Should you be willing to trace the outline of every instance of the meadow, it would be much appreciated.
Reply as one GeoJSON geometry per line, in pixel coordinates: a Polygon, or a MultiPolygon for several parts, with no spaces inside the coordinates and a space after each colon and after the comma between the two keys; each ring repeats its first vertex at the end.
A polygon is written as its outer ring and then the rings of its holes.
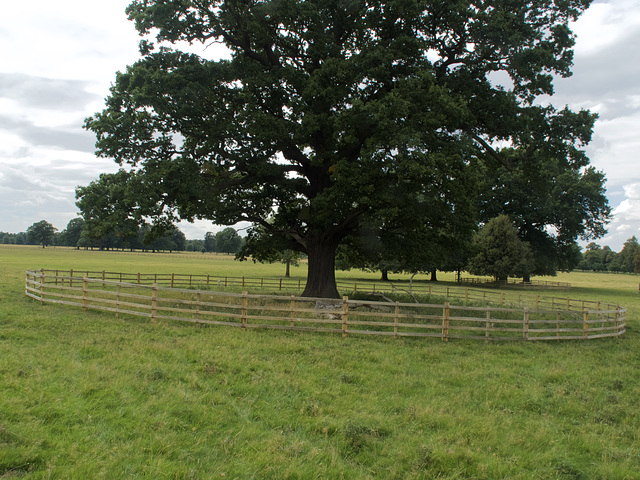
{"type": "MultiPolygon", "coordinates": [[[[639,276],[577,272],[558,275],[557,280],[573,284],[571,290],[554,294],[621,304],[627,309],[627,334],[615,339],[508,344],[409,338],[339,336],[331,334],[236,329],[161,321],[153,325],[147,320],[36,302],[24,295],[25,269],[36,268],[276,277],[284,273],[284,266],[236,262],[231,257],[194,254],[143,254],[0,246],[0,478],[56,479],[119,478],[192,479],[236,478],[469,479],[640,479],[640,395],[639,276]]],[[[338,272],[339,277],[365,281],[378,278],[376,273],[338,272]]],[[[293,277],[305,278],[305,266],[292,268],[293,277]]],[[[438,278],[453,287],[453,274],[442,274],[438,278]]]]}

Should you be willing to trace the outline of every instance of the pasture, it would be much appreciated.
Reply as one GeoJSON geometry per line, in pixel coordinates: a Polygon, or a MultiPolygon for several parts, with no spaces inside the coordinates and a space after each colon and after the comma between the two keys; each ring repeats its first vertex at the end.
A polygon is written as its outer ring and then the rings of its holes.
{"type": "MultiPolygon", "coordinates": [[[[26,268],[69,269],[275,277],[284,273],[284,266],[234,262],[230,257],[193,254],[141,254],[0,246],[0,478],[146,478],[173,479],[253,478],[530,479],[640,479],[640,337],[638,333],[640,309],[639,276],[581,273],[560,274],[556,280],[570,282],[573,289],[555,294],[619,304],[627,308],[627,333],[618,339],[507,344],[413,338],[357,337],[299,332],[248,330],[160,321],[154,324],[144,319],[38,303],[23,294],[26,268]]],[[[364,281],[379,278],[376,273],[338,272],[339,277],[364,281]]],[[[291,269],[294,277],[305,278],[304,265],[291,269]]],[[[439,274],[442,283],[453,282],[453,274],[439,274]]]]}

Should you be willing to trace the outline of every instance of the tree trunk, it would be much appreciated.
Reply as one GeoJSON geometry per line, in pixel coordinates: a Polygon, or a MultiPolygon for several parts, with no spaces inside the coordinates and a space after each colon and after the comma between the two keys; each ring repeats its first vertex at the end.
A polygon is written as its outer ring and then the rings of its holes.
{"type": "Polygon", "coordinates": [[[436,271],[435,269],[431,271],[431,276],[430,281],[435,282],[437,282],[437,269],[436,271]]]}
{"type": "Polygon", "coordinates": [[[381,272],[381,281],[388,282],[389,280],[388,274],[388,270],[384,269],[382,269],[381,272]]]}
{"type": "Polygon", "coordinates": [[[307,245],[308,263],[308,269],[306,285],[302,297],[325,298],[340,298],[335,279],[335,257],[337,246],[337,242],[319,240],[311,242],[307,245]]]}
{"type": "Polygon", "coordinates": [[[286,262],[286,269],[285,276],[286,278],[290,278],[290,266],[291,262],[292,261],[288,260],[286,262]]]}

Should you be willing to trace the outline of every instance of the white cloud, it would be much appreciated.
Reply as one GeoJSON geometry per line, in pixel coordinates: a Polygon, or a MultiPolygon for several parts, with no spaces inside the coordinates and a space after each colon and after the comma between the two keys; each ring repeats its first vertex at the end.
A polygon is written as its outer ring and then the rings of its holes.
{"type": "Polygon", "coordinates": [[[573,24],[572,29],[578,38],[574,51],[577,56],[589,56],[617,43],[632,31],[637,29],[640,25],[640,12],[638,0],[611,0],[606,2],[593,3],[589,9],[573,24]]]}

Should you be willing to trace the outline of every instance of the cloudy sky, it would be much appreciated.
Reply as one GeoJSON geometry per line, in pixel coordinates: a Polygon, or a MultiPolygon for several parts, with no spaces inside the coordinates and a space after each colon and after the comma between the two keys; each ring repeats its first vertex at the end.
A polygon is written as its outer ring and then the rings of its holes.
{"type": "MultiPolygon", "coordinates": [[[[74,196],[75,186],[87,184],[102,172],[113,172],[118,168],[114,162],[94,157],[94,135],[82,129],[84,119],[101,109],[116,72],[137,60],[139,36],[123,12],[130,0],[89,1],[85,0],[26,0],[19,2],[4,2],[0,19],[0,61],[0,231],[18,233],[40,220],[47,220],[60,230],[78,213],[74,196]]],[[[608,197],[614,212],[608,235],[597,242],[619,252],[624,241],[633,235],[640,236],[640,63],[640,0],[596,1],[574,26],[574,32],[578,35],[573,77],[556,81],[556,94],[551,102],[560,109],[567,103],[572,109],[587,108],[600,114],[593,141],[588,149],[592,164],[606,173],[608,197]]],[[[211,223],[201,222],[194,225],[184,224],[180,226],[188,238],[203,238],[205,232],[218,230],[211,223]]]]}

